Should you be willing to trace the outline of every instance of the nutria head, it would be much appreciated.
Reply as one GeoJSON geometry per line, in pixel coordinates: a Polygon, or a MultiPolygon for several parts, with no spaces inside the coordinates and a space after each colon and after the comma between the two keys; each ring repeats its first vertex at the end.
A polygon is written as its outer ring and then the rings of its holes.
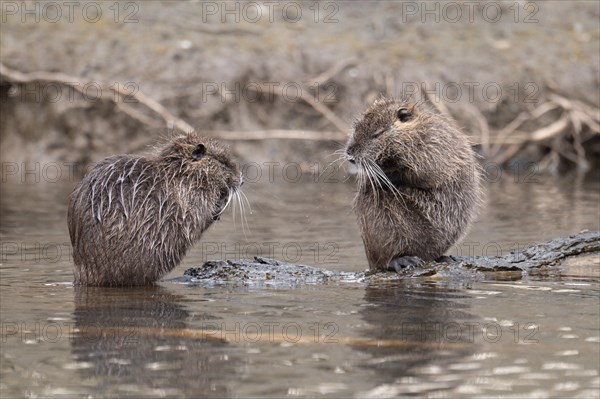
{"type": "Polygon", "coordinates": [[[193,132],[172,138],[159,151],[154,159],[162,170],[167,181],[175,182],[179,181],[185,182],[188,188],[196,190],[198,194],[202,194],[202,202],[207,205],[215,204],[212,214],[216,221],[232,197],[243,183],[243,178],[236,163],[232,159],[229,148],[216,140],[211,138],[204,137],[193,132]]]}
{"type": "MultiPolygon", "coordinates": [[[[354,131],[348,141],[346,148],[346,159],[356,165],[360,171],[371,175],[375,182],[380,181],[385,185],[388,181],[395,186],[403,184],[436,185],[441,182],[448,182],[456,177],[455,170],[473,161],[473,153],[465,136],[446,118],[430,109],[426,105],[406,99],[381,98],[375,101],[354,124],[354,131]]],[[[361,179],[359,184],[369,184],[369,179],[361,179]]]]}

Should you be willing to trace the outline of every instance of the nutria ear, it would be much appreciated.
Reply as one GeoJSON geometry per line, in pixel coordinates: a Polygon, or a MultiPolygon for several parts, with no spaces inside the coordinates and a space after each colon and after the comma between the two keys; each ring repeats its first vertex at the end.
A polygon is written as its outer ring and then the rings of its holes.
{"type": "Polygon", "coordinates": [[[406,108],[400,108],[397,112],[397,116],[401,123],[402,122],[407,122],[411,120],[412,118],[412,113],[406,108]]]}
{"type": "Polygon", "coordinates": [[[204,144],[198,144],[192,153],[192,158],[196,159],[194,160],[198,160],[200,159],[205,155],[206,151],[204,144]]]}

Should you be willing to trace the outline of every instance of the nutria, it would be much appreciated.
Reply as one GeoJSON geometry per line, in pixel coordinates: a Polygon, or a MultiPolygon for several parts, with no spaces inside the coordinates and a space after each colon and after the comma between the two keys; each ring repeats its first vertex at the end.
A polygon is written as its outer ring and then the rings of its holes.
{"type": "Polygon", "coordinates": [[[97,164],[76,187],[71,196],[68,213],[68,224],[73,250],[75,284],[99,286],[127,286],[151,284],[178,265],[187,251],[201,235],[220,215],[241,184],[241,175],[236,164],[232,161],[228,149],[213,139],[202,137],[194,132],[173,137],[151,157],[128,155],[113,156],[97,164]]]}
{"type": "Polygon", "coordinates": [[[359,167],[358,192],[353,202],[371,271],[397,270],[418,265],[423,261],[448,260],[443,255],[465,232],[474,217],[481,191],[479,166],[468,139],[455,125],[441,115],[428,109],[424,104],[417,104],[407,99],[391,99],[381,98],[366,110],[360,119],[355,122],[354,129],[345,149],[347,160],[359,167]]]}

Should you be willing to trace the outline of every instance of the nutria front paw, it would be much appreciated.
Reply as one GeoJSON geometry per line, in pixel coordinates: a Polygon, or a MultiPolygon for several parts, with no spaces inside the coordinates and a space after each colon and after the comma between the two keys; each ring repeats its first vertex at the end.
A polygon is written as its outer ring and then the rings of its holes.
{"type": "Polygon", "coordinates": [[[420,257],[416,256],[404,256],[395,258],[389,263],[388,267],[388,271],[403,272],[412,269],[418,268],[422,266],[424,262],[420,257]]]}

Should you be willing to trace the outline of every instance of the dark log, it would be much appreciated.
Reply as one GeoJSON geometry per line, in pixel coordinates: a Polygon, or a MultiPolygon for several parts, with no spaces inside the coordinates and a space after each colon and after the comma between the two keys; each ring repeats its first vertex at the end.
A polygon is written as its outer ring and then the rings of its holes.
{"type": "Polygon", "coordinates": [[[554,239],[547,242],[527,247],[520,251],[497,257],[454,257],[447,263],[428,262],[422,267],[406,270],[399,273],[393,272],[374,273],[369,271],[359,272],[341,272],[308,266],[283,262],[273,259],[258,257],[252,259],[208,261],[201,267],[186,269],[184,276],[162,281],[198,284],[202,286],[225,285],[260,285],[286,287],[310,284],[321,284],[346,282],[369,283],[392,281],[408,278],[430,278],[471,281],[489,278],[515,280],[527,275],[558,267],[565,258],[593,254],[600,254],[600,231],[586,232],[554,239]]]}

